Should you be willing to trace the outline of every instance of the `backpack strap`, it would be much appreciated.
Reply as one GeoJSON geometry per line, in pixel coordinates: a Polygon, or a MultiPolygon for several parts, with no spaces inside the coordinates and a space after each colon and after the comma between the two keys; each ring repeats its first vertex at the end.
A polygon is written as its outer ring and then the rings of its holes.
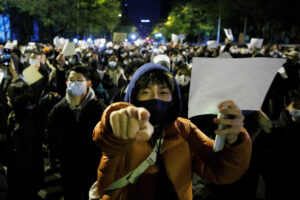
{"type": "Polygon", "coordinates": [[[123,188],[124,187],[130,183],[131,184],[135,184],[140,176],[146,171],[148,167],[153,165],[156,161],[158,152],[164,140],[163,138],[158,138],[160,139],[157,139],[153,149],[150,155],[136,168],[121,178],[117,180],[110,185],[106,188],[103,190],[105,191],[123,188]]]}

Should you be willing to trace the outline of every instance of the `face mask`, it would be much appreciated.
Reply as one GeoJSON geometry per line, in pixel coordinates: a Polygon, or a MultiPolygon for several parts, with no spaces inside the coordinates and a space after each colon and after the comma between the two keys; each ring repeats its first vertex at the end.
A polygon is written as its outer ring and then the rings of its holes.
{"type": "Polygon", "coordinates": [[[178,57],[174,57],[173,60],[174,63],[179,63],[180,61],[180,57],[176,56],[178,57]]]}
{"type": "Polygon", "coordinates": [[[55,56],[54,54],[48,57],[46,58],[49,60],[53,60],[55,56]]]}
{"type": "Polygon", "coordinates": [[[75,58],[71,58],[70,60],[69,58],[69,63],[73,65],[76,63],[76,59],[75,58]]]}
{"type": "Polygon", "coordinates": [[[115,68],[116,66],[116,62],[115,61],[111,61],[110,60],[109,65],[111,68],[115,68]]]}
{"type": "Polygon", "coordinates": [[[68,82],[67,89],[68,93],[73,96],[81,96],[84,92],[84,88],[86,83],[85,81],[81,82],[76,81],[74,82],[68,82]]]}
{"type": "Polygon", "coordinates": [[[176,80],[180,86],[185,86],[189,84],[190,82],[190,77],[185,75],[176,75],[175,78],[176,80]]]}
{"type": "Polygon", "coordinates": [[[36,66],[37,64],[37,60],[35,59],[30,59],[29,62],[30,66],[36,66]]]}
{"type": "Polygon", "coordinates": [[[171,102],[167,102],[156,99],[151,99],[153,100],[139,101],[138,102],[138,106],[140,106],[146,108],[150,113],[150,123],[155,126],[156,125],[165,121],[168,115],[169,111],[171,107],[171,102]]]}
{"type": "Polygon", "coordinates": [[[29,58],[24,55],[22,55],[20,59],[21,63],[25,63],[27,60],[29,58]]]}
{"type": "Polygon", "coordinates": [[[291,116],[295,118],[296,120],[300,120],[300,110],[291,110],[289,111],[291,116]]]}
{"type": "Polygon", "coordinates": [[[230,48],[230,53],[234,54],[238,54],[238,49],[230,48]]]}
{"type": "MultiPolygon", "coordinates": [[[[0,81],[2,76],[2,78],[7,78],[8,74],[7,71],[0,69],[0,81]]],[[[1,80],[0,82],[1,84],[1,80]]]]}
{"type": "Polygon", "coordinates": [[[158,52],[158,54],[164,54],[164,51],[161,49],[159,49],[158,52]]]}
{"type": "Polygon", "coordinates": [[[243,54],[244,55],[249,53],[249,50],[247,49],[241,49],[241,54],[243,54]]]}
{"type": "Polygon", "coordinates": [[[130,63],[128,61],[124,61],[124,65],[128,65],[130,63]]]}
{"type": "Polygon", "coordinates": [[[106,54],[111,55],[112,54],[112,50],[106,50],[106,54]]]}

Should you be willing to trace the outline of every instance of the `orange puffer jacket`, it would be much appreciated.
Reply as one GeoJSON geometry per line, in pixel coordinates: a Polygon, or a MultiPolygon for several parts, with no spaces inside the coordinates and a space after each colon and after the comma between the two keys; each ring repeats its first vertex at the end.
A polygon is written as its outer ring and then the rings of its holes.
{"type": "MultiPolygon", "coordinates": [[[[249,165],[251,154],[251,141],[249,136],[245,129],[241,130],[237,142],[232,146],[226,144],[223,150],[217,153],[213,152],[213,147],[214,141],[209,138],[187,119],[179,118],[163,131],[164,141],[161,150],[161,154],[166,170],[167,174],[173,185],[180,200],[192,200],[192,183],[191,179],[193,171],[207,181],[219,184],[226,184],[231,183],[239,179],[246,171],[249,165]]],[[[157,165],[150,166],[139,179],[135,185],[128,185],[123,188],[109,191],[104,191],[105,188],[134,169],[149,156],[153,148],[150,141],[142,142],[137,142],[133,140],[124,140],[114,137],[109,122],[109,117],[111,112],[128,106],[132,104],[122,102],[112,104],[106,109],[102,116],[101,120],[96,126],[93,133],[93,138],[97,145],[99,145],[103,153],[98,170],[98,191],[101,199],[106,200],[122,200],[133,199],[132,194],[139,194],[134,196],[134,199],[153,199],[153,190],[155,183],[151,183],[151,176],[155,176],[158,171],[157,165]]]]}

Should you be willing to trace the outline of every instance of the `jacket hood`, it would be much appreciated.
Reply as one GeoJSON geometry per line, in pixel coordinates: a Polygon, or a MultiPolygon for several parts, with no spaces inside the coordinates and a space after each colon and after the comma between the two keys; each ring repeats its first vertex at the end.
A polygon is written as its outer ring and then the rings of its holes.
{"type": "Polygon", "coordinates": [[[180,114],[181,112],[182,107],[181,100],[180,88],[173,75],[167,68],[162,66],[158,64],[150,63],[149,63],[142,65],[133,75],[128,86],[128,90],[124,98],[124,101],[132,104],[135,105],[133,95],[134,95],[133,91],[135,87],[136,83],[140,78],[142,76],[146,73],[150,71],[162,71],[166,72],[171,75],[173,80],[175,84],[175,90],[172,97],[173,105],[172,103],[171,111],[168,116],[168,120],[167,124],[174,122],[180,114]]]}

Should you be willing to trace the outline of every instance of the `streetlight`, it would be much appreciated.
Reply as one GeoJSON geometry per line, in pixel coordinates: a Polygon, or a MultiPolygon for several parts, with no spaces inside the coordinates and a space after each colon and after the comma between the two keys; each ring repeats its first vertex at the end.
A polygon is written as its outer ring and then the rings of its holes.
{"type": "Polygon", "coordinates": [[[76,45],[78,42],[78,38],[73,38],[73,41],[76,45]]]}
{"type": "Polygon", "coordinates": [[[134,34],[133,34],[129,37],[133,40],[136,40],[137,36],[134,34]]]}

